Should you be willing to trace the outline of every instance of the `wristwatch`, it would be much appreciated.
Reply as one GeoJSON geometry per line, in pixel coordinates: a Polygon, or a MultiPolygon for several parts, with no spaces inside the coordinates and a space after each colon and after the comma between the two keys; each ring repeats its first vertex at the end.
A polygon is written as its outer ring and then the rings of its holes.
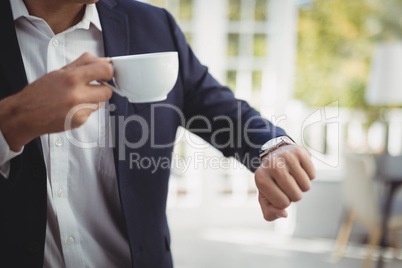
{"type": "Polygon", "coordinates": [[[265,143],[261,148],[259,152],[260,159],[261,159],[265,156],[271,152],[284,145],[296,144],[290,138],[283,136],[275,138],[274,138],[265,143]]]}

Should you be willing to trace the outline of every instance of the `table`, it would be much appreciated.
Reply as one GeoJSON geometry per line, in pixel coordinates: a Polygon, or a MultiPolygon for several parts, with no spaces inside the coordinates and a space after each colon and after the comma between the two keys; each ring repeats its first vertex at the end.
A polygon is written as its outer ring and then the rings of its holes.
{"type": "Polygon", "coordinates": [[[377,156],[377,168],[378,172],[377,176],[378,180],[385,184],[385,201],[383,209],[382,222],[382,231],[381,250],[379,258],[377,264],[377,268],[382,268],[384,265],[382,254],[384,250],[387,245],[388,223],[391,213],[394,200],[395,194],[402,184],[402,156],[393,157],[387,154],[377,156]]]}

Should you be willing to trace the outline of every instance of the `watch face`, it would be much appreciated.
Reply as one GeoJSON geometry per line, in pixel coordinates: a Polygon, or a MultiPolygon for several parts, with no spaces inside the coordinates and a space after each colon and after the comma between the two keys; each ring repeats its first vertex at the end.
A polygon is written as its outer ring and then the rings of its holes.
{"type": "Polygon", "coordinates": [[[278,137],[273,139],[272,139],[267,142],[263,145],[259,151],[260,157],[261,157],[273,150],[274,150],[279,147],[283,144],[294,144],[294,142],[286,138],[282,137],[278,137]]]}
{"type": "Polygon", "coordinates": [[[280,142],[283,141],[283,138],[279,137],[275,138],[270,140],[261,147],[261,151],[264,151],[271,148],[280,142]]]}
{"type": "Polygon", "coordinates": [[[269,141],[266,143],[261,147],[261,151],[264,151],[270,148],[270,146],[271,148],[273,143],[271,141],[273,140],[269,141]]]}

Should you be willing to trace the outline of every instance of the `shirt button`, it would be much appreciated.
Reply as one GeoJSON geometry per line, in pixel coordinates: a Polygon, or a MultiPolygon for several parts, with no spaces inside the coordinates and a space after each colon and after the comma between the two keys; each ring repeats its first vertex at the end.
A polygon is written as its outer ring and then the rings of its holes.
{"type": "Polygon", "coordinates": [[[55,47],[58,47],[59,45],[59,41],[57,39],[53,39],[52,41],[52,45],[55,47]]]}
{"type": "Polygon", "coordinates": [[[56,192],[56,193],[58,197],[62,197],[63,193],[63,189],[62,188],[58,188],[56,192]]]}
{"type": "Polygon", "coordinates": [[[57,137],[55,140],[55,145],[58,147],[62,146],[63,142],[62,142],[61,138],[57,137]]]}
{"type": "Polygon", "coordinates": [[[68,244],[71,244],[75,242],[74,237],[70,235],[70,236],[67,237],[65,242],[68,244]]]}

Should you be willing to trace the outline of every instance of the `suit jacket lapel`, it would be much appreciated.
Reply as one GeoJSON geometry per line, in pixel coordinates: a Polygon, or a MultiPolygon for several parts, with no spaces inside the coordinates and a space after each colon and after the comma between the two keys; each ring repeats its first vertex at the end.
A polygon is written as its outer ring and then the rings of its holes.
{"type": "MultiPolygon", "coordinates": [[[[4,53],[0,62],[0,77],[3,76],[2,80],[5,86],[1,87],[0,94],[0,99],[7,97],[20,91],[28,84],[24,65],[16,33],[10,2],[8,0],[4,1],[0,1],[0,26],[1,32],[4,37],[2,41],[2,45],[4,53]]],[[[34,141],[38,147],[41,153],[43,153],[40,138],[36,138],[34,141]]]]}
{"type": "MultiPolygon", "coordinates": [[[[110,57],[130,54],[129,53],[129,39],[128,18],[126,14],[121,12],[116,9],[116,2],[113,0],[102,0],[97,3],[97,7],[102,27],[103,37],[105,52],[105,56],[110,57]]],[[[110,107],[110,113],[111,117],[126,116],[131,113],[133,113],[133,108],[125,98],[115,93],[114,92],[112,97],[109,101],[110,107]]],[[[124,137],[124,133],[119,133],[119,126],[112,126],[113,131],[112,134],[116,145],[114,148],[114,156],[117,176],[120,177],[119,166],[119,154],[118,147],[120,136],[123,135],[124,137]]]]}
{"type": "Polygon", "coordinates": [[[2,48],[3,54],[0,63],[0,71],[2,76],[4,76],[3,82],[7,86],[2,86],[0,92],[0,98],[4,98],[19,91],[27,85],[27,79],[19,46],[14,24],[10,3],[8,0],[0,1],[0,22],[1,32],[3,37],[2,42],[2,48]]]}
{"type": "Polygon", "coordinates": [[[115,56],[124,55],[128,54],[129,50],[129,41],[128,20],[127,15],[115,9],[116,3],[114,0],[103,0],[99,2],[98,1],[97,6],[99,15],[102,26],[103,36],[104,38],[105,56],[111,57],[115,56]]]}

